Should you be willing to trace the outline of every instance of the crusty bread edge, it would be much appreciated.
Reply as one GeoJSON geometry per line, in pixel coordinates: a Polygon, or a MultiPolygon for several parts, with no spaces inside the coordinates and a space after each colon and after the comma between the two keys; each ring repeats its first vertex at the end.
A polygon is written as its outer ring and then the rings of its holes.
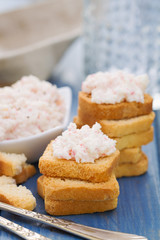
{"type": "Polygon", "coordinates": [[[94,182],[103,182],[107,181],[113,172],[118,162],[119,156],[120,154],[118,150],[111,155],[106,157],[102,158],[96,160],[95,163],[78,163],[75,161],[62,159],[58,159],[54,158],[52,148],[52,141],[47,147],[40,159],[39,161],[39,165],[40,173],[45,175],[49,177],[64,177],[84,180],[94,182]]]}

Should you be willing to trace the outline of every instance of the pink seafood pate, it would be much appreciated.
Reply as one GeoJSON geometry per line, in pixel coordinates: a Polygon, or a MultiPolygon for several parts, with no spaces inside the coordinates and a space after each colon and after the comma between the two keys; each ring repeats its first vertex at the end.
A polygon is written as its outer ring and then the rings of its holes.
{"type": "Polygon", "coordinates": [[[84,125],[81,129],[77,129],[77,127],[75,123],[70,123],[70,124],[67,130],[62,133],[62,136],[58,136],[53,142],[53,152],[54,156],[60,159],[73,160],[74,160],[79,163],[80,162],[82,163],[87,162],[94,163],[95,159],[106,156],[110,155],[116,151],[116,141],[111,139],[101,131],[101,126],[99,123],[95,123],[91,129],[88,125],[84,125]]]}
{"type": "Polygon", "coordinates": [[[8,140],[13,139],[17,139],[37,134],[49,129],[53,128],[61,124],[64,118],[65,111],[65,107],[64,102],[59,93],[57,87],[46,81],[40,81],[37,77],[33,76],[27,76],[18,81],[10,87],[6,87],[0,88],[0,141],[8,140]]]}
{"type": "Polygon", "coordinates": [[[118,103],[124,101],[132,102],[133,101],[140,102],[144,103],[144,93],[149,81],[147,75],[145,74],[137,76],[127,72],[118,70],[120,71],[108,72],[98,72],[94,74],[88,76],[82,85],[82,91],[87,93],[91,93],[91,101],[96,103],[99,104],[104,103],[113,104],[118,103]]]}

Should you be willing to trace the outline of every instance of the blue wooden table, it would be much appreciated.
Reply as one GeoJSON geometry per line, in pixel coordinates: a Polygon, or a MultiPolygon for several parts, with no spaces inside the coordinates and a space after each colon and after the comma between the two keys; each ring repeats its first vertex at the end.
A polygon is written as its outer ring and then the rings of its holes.
{"type": "MultiPolygon", "coordinates": [[[[126,178],[122,178],[118,180],[120,185],[120,194],[117,209],[103,213],[85,214],[81,215],[65,216],[64,218],[83,224],[94,227],[116,231],[118,231],[146,236],[150,240],[156,240],[160,239],[160,187],[159,183],[160,169],[160,112],[156,112],[156,117],[154,125],[155,131],[154,141],[143,148],[149,159],[149,168],[147,173],[142,176],[126,178]]],[[[77,109],[77,98],[78,90],[80,90],[83,74],[81,41],[80,40],[75,43],[72,46],[68,51],[52,76],[49,80],[59,86],[71,86],[73,93],[73,100],[70,121],[72,121],[73,117],[76,113],[77,109]]],[[[57,240],[63,239],[65,240],[82,239],[55,229],[43,224],[37,223],[15,215],[1,211],[2,216],[21,225],[48,237],[49,238],[57,240]]],[[[38,168],[37,169],[37,174],[32,178],[27,181],[24,185],[32,191],[37,200],[37,205],[35,211],[45,214],[44,205],[43,200],[38,196],[36,188],[36,181],[39,175],[38,168]]],[[[5,230],[0,227],[0,240],[11,239],[16,240],[18,237],[5,230]]]]}

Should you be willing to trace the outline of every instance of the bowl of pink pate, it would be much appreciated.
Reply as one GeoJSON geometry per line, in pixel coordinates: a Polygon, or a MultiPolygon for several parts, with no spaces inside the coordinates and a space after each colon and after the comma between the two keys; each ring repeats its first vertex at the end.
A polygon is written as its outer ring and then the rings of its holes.
{"type": "Polygon", "coordinates": [[[30,163],[36,162],[45,149],[47,144],[53,139],[60,135],[66,127],[68,123],[70,113],[71,101],[71,89],[67,87],[58,88],[47,81],[43,81],[34,76],[27,76],[18,81],[10,87],[6,87],[0,88],[0,97],[2,100],[0,103],[0,151],[14,153],[24,153],[30,163]]]}

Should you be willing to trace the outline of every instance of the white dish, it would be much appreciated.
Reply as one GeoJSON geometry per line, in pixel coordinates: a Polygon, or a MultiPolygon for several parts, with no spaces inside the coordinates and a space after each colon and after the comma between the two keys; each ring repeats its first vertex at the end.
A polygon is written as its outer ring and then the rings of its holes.
{"type": "Polygon", "coordinates": [[[11,84],[18,80],[23,76],[32,74],[44,80],[48,79],[62,55],[75,38],[79,36],[81,32],[81,20],[82,0],[51,0],[49,1],[44,1],[40,3],[36,3],[26,7],[6,13],[0,15],[0,85],[2,86],[11,84]]]}
{"type": "Polygon", "coordinates": [[[72,97],[71,89],[68,87],[64,87],[59,89],[60,94],[64,97],[64,100],[66,104],[66,113],[62,125],[51,129],[36,135],[25,138],[23,138],[15,140],[7,140],[0,143],[0,151],[8,152],[13,153],[23,153],[25,154],[27,158],[29,163],[32,163],[38,161],[39,157],[41,156],[47,145],[51,140],[56,138],[56,137],[62,133],[62,132],[67,126],[69,120],[72,97]]]}

